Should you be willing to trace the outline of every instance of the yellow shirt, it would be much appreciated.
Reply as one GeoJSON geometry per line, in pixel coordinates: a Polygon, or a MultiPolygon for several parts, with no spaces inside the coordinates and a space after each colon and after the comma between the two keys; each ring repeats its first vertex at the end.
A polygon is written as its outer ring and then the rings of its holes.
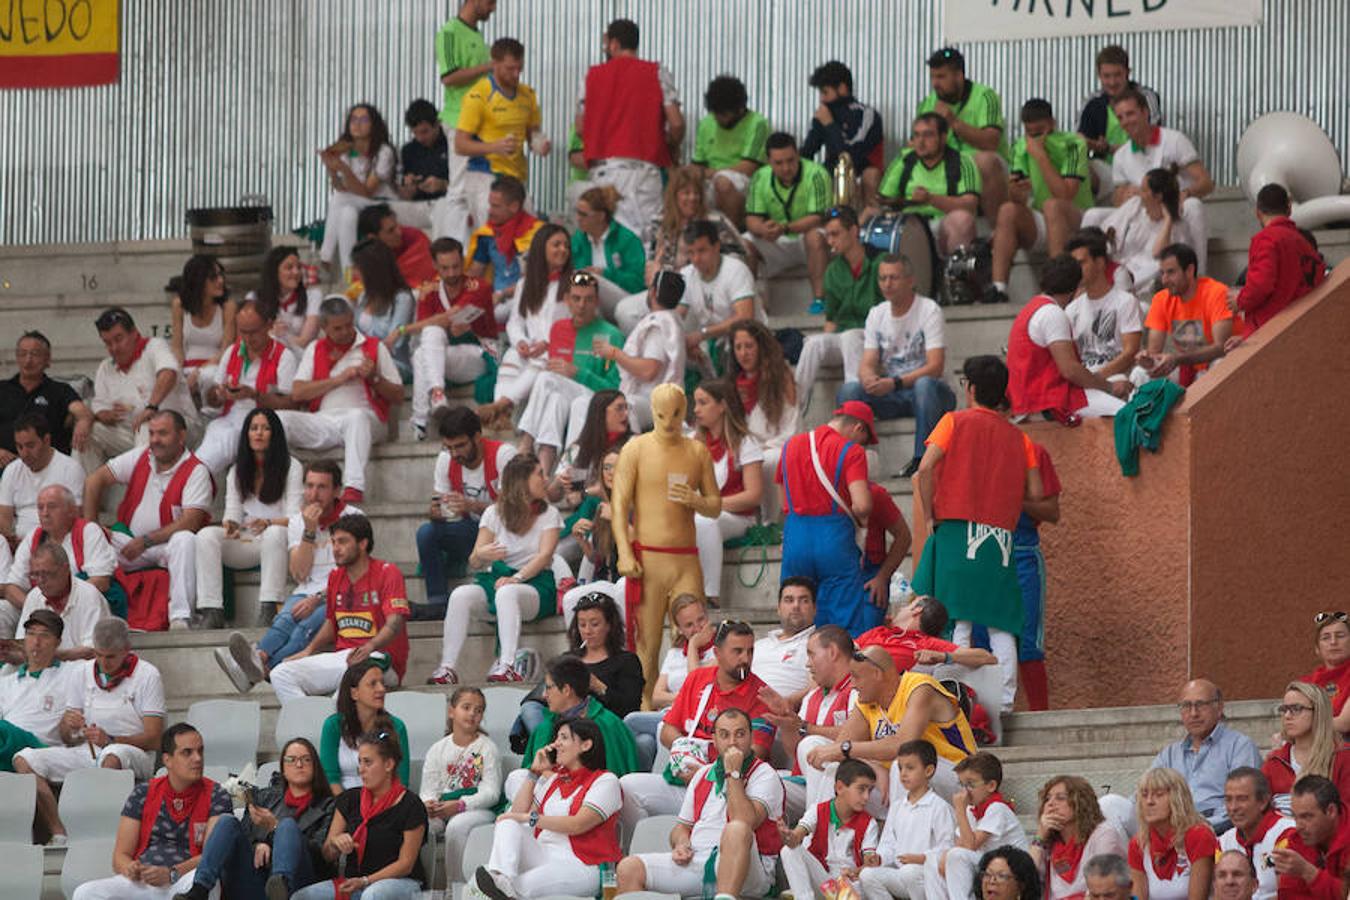
{"type": "Polygon", "coordinates": [[[540,127],[542,123],[541,113],[534,90],[523,82],[518,83],[514,97],[508,97],[498,89],[490,75],[478,80],[463,98],[457,128],[485,143],[493,143],[514,134],[519,145],[514,155],[488,154],[486,158],[471,158],[469,166],[470,171],[489,171],[495,174],[515,177],[523,183],[527,180],[528,170],[525,154],[529,131],[540,127]]]}
{"type": "MultiPolygon", "coordinates": [[[[877,704],[858,703],[857,707],[867,721],[872,740],[882,740],[897,733],[912,694],[921,687],[931,687],[956,707],[957,699],[931,676],[907,671],[902,674],[900,685],[889,707],[884,710],[877,704]]],[[[931,743],[939,756],[954,763],[962,760],[977,750],[976,743],[968,721],[958,708],[955,718],[945,722],[929,722],[921,737],[931,743]]],[[[887,761],[886,765],[888,769],[892,761],[887,761]]]]}

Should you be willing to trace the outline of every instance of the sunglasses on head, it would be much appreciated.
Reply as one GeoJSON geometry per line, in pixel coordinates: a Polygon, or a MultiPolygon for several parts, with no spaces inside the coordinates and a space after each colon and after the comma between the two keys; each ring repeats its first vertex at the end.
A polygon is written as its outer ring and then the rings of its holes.
{"type": "Polygon", "coordinates": [[[606,594],[598,592],[593,592],[582,597],[578,602],[575,608],[576,611],[596,609],[604,608],[607,602],[612,602],[612,599],[606,594]]]}
{"type": "Polygon", "coordinates": [[[569,283],[575,286],[584,286],[588,287],[598,285],[598,278],[592,273],[584,271],[573,272],[569,283]]]}
{"type": "Polygon", "coordinates": [[[743,633],[752,627],[746,622],[734,620],[724,619],[719,624],[715,632],[714,642],[720,642],[727,633],[734,633],[738,632],[743,633]]]}
{"type": "Polygon", "coordinates": [[[1331,621],[1336,621],[1344,623],[1350,623],[1350,613],[1342,611],[1336,611],[1332,612],[1320,612],[1315,615],[1314,620],[1315,625],[1322,625],[1331,621]]]}
{"type": "Polygon", "coordinates": [[[132,328],[132,320],[129,314],[122,310],[118,309],[106,311],[98,317],[95,323],[96,329],[101,332],[106,331],[118,326],[132,328]]]}
{"type": "Polygon", "coordinates": [[[852,659],[856,662],[869,664],[881,669],[882,667],[877,661],[870,657],[860,650],[855,650],[852,655],[852,659]]]}

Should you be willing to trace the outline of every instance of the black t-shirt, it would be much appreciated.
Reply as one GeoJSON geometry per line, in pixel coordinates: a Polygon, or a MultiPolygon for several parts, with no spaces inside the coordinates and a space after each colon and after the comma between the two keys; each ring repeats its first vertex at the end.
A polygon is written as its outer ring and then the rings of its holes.
{"type": "Polygon", "coordinates": [[[613,713],[621,718],[640,708],[643,683],[643,673],[640,659],[631,651],[623,651],[597,663],[587,664],[590,672],[606,685],[607,690],[604,696],[597,696],[598,700],[613,713]]]}
{"type": "MultiPolygon", "coordinates": [[[[405,832],[421,827],[425,830],[428,820],[425,806],[416,793],[405,788],[404,796],[389,810],[373,819],[367,830],[365,858],[359,865],[354,852],[347,860],[345,876],[349,878],[371,874],[397,861],[403,842],[405,832]]],[[[361,822],[360,803],[361,788],[351,788],[338,796],[335,807],[345,820],[347,833],[353,833],[361,822]]],[[[407,876],[421,883],[426,883],[419,855],[411,873],[407,876]]]]}
{"type": "Polygon", "coordinates": [[[0,382],[0,448],[16,453],[13,429],[14,421],[22,414],[33,412],[44,415],[48,422],[54,447],[64,453],[70,454],[72,428],[67,425],[70,405],[80,401],[79,397],[70,385],[44,376],[42,382],[34,392],[29,393],[22,387],[17,374],[11,378],[0,382]]]}
{"type": "MultiPolygon", "coordinates": [[[[409,141],[402,146],[400,153],[402,173],[422,177],[433,177],[448,181],[448,142],[443,130],[435,144],[430,147],[426,147],[416,140],[409,141]]],[[[435,193],[427,193],[419,190],[414,196],[414,200],[428,200],[445,196],[445,190],[435,193]]]]}

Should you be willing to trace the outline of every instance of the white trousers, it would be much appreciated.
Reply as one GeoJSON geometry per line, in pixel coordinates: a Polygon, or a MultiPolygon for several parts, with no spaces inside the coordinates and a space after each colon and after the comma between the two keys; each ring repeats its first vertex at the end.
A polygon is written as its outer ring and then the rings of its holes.
{"type": "Polygon", "coordinates": [[[509,398],[517,408],[523,405],[529,397],[535,382],[539,375],[545,371],[543,359],[524,360],[514,348],[510,348],[504,354],[498,370],[494,392],[494,399],[499,400],[509,398]]]}
{"type": "Polygon", "coordinates": [[[260,536],[250,534],[247,541],[238,538],[226,539],[223,526],[214,525],[204,528],[196,534],[197,609],[223,608],[223,565],[238,570],[261,566],[259,603],[280,603],[283,599],[288,572],[287,527],[276,525],[268,526],[260,536]]]}
{"type": "Polygon", "coordinates": [[[535,381],[527,402],[519,418],[518,430],[532,436],[537,444],[562,449],[571,430],[569,420],[573,422],[576,437],[584,426],[585,412],[593,392],[585,386],[574,380],[550,371],[541,371],[535,381]],[[574,407],[581,405],[580,424],[575,424],[574,407]]]}
{"type": "Polygon", "coordinates": [[[776,446],[766,445],[763,449],[764,458],[763,465],[761,512],[761,519],[765,524],[781,522],[783,518],[780,491],[775,479],[782,452],[782,445],[776,446]]]}
{"type": "Polygon", "coordinates": [[[660,168],[640,160],[612,158],[601,161],[590,170],[590,179],[593,186],[613,185],[620,195],[615,217],[618,221],[639,236],[646,247],[653,238],[656,224],[663,214],[663,185],[660,168]]]}
{"type": "MultiPolygon", "coordinates": [[[[495,820],[495,814],[489,809],[471,809],[454,815],[444,821],[443,833],[444,847],[444,861],[447,884],[467,881],[474,874],[462,872],[462,859],[470,832],[479,825],[492,824],[495,820]]],[[[436,827],[436,819],[431,827],[436,827]]]]}
{"type": "Polygon", "coordinates": [[[98,749],[95,755],[91,755],[87,744],[70,747],[61,746],[25,749],[14,755],[23,758],[36,775],[52,783],[62,783],[71,772],[84,769],[101,767],[104,760],[109,757],[116,757],[124,770],[133,771],[136,781],[147,781],[157,768],[157,755],[128,744],[112,743],[98,749]]]}
{"type": "Polygon", "coordinates": [[[487,223],[490,190],[492,184],[497,178],[496,174],[465,170],[462,182],[462,192],[471,222],[470,228],[477,229],[487,223]]]}
{"type": "Polygon", "coordinates": [[[926,894],[934,900],[967,900],[974,896],[974,882],[980,859],[985,851],[953,847],[946,851],[945,877],[939,873],[938,863],[942,853],[929,853],[925,859],[923,879],[926,894]]]}
{"type": "Polygon", "coordinates": [[[1089,387],[1085,391],[1087,403],[1075,413],[1082,418],[1104,417],[1113,417],[1125,406],[1125,401],[1110,393],[1089,387]]]}
{"type": "Polygon", "coordinates": [[[510,878],[516,890],[514,895],[523,899],[560,895],[589,896],[595,894],[600,884],[599,867],[584,864],[569,852],[558,852],[540,844],[528,824],[504,819],[494,826],[493,844],[487,868],[510,878]]]}
{"type": "Polygon", "coordinates": [[[696,541],[699,562],[702,570],[705,596],[711,598],[720,598],[724,550],[723,545],[725,541],[741,537],[746,533],[752,523],[752,519],[744,515],[723,511],[715,519],[695,514],[696,541]]]}
{"type": "Polygon", "coordinates": [[[463,178],[467,170],[468,158],[455,153],[453,149],[453,134],[450,134],[451,145],[448,155],[448,180],[446,195],[434,202],[431,212],[433,239],[443,237],[452,237],[460,241],[463,246],[467,247],[470,234],[468,206],[463,195],[463,178]]]}
{"type": "MultiPolygon", "coordinates": [[[[72,896],[72,900],[169,900],[177,894],[185,893],[192,887],[196,870],[185,873],[174,883],[160,887],[153,887],[140,882],[134,882],[120,875],[86,882],[78,886],[72,896]]],[[[211,889],[208,896],[213,900],[220,898],[220,887],[219,883],[211,889]]]]}
{"type": "Polygon", "coordinates": [[[786,272],[804,269],[807,264],[806,244],[800,235],[786,236],[773,241],[757,237],[747,232],[742,236],[758,255],[761,261],[761,266],[758,276],[762,279],[769,279],[786,272]]]}
{"type": "MultiPolygon", "coordinates": [[[[996,657],[1002,680],[1002,695],[1000,699],[1001,709],[1005,711],[1011,711],[1014,705],[1017,686],[1018,664],[1017,642],[1014,634],[991,627],[988,629],[991,651],[996,657]]],[[[962,647],[970,647],[972,626],[970,621],[962,620],[956,622],[953,629],[952,642],[962,647]]],[[[994,714],[994,710],[990,709],[990,715],[994,714]]]]}
{"type": "Polygon", "coordinates": [[[618,300],[610,317],[625,335],[629,334],[649,311],[648,294],[645,290],[638,293],[628,295],[618,300]]]}
{"type": "Polygon", "coordinates": [[[202,441],[196,450],[195,455],[218,479],[236,459],[240,434],[244,422],[255,407],[242,408],[237,403],[229,413],[214,419],[207,424],[202,441]]]}
{"type": "MultiPolygon", "coordinates": [[[[669,852],[636,854],[637,858],[642,861],[646,872],[645,887],[650,892],[675,894],[685,897],[698,897],[703,895],[703,874],[710,852],[697,853],[687,865],[676,865],[669,852]]],[[[746,897],[764,897],[773,885],[773,858],[752,853],[746,877],[737,894],[746,897]]],[[[812,894],[796,895],[809,898],[812,894]]]]}
{"type": "MultiPolygon", "coordinates": [[[[281,663],[271,670],[269,677],[275,693],[282,704],[306,696],[327,696],[335,693],[347,668],[347,658],[353,648],[317,654],[281,663]]],[[[399,685],[397,672],[391,667],[384,672],[383,680],[387,688],[395,688],[399,685]]]]}
{"type": "Polygon", "coordinates": [[[617,582],[597,581],[581,583],[565,592],[562,599],[562,610],[565,628],[570,626],[577,605],[583,597],[593,593],[602,593],[610,597],[615,603],[618,609],[621,621],[626,621],[625,596],[627,580],[621,576],[617,582]]]}
{"type": "Polygon", "coordinates": [[[779,857],[789,886],[795,897],[815,897],[817,891],[825,882],[838,874],[827,869],[821,863],[809,850],[809,840],[805,840],[795,848],[784,845],[780,851],[779,857]]]}
{"type": "Polygon", "coordinates": [[[444,390],[447,382],[459,383],[472,382],[486,371],[482,346],[477,344],[450,344],[447,330],[439,326],[431,326],[421,330],[419,344],[412,354],[413,384],[411,422],[425,426],[430,408],[430,392],[438,388],[444,390]]]}
{"type": "Polygon", "coordinates": [[[822,332],[806,337],[796,368],[796,389],[799,409],[806,410],[812,388],[818,377],[821,365],[842,365],[844,383],[858,381],[865,333],[863,329],[857,328],[841,332],[822,332]]]}
{"type": "Polygon", "coordinates": [[[619,305],[630,296],[628,291],[616,283],[603,276],[597,276],[599,307],[602,315],[609,321],[617,321],[616,316],[619,305]]]}
{"type": "MultiPolygon", "coordinates": [[[[475,583],[458,585],[450,594],[444,621],[441,665],[454,669],[467,637],[470,623],[475,619],[490,620],[486,592],[475,583]]],[[[507,664],[513,664],[519,645],[522,622],[538,615],[540,604],[539,593],[528,584],[510,584],[496,589],[495,596],[497,635],[500,646],[499,659],[507,664]]]]}
{"type": "Polygon", "coordinates": [[[416,228],[425,231],[431,231],[433,227],[433,211],[438,200],[400,200],[388,201],[388,204],[395,214],[401,226],[416,228]]]}
{"type": "Polygon", "coordinates": [[[344,267],[351,266],[351,254],[356,242],[357,220],[361,211],[368,206],[388,202],[386,197],[364,197],[345,191],[335,191],[330,194],[325,226],[324,240],[320,252],[321,259],[327,262],[337,262],[344,267]]]}
{"type": "Polygon", "coordinates": [[[135,539],[119,530],[110,533],[110,539],[117,556],[117,562],[127,571],[135,571],[149,568],[162,567],[168,570],[170,583],[169,606],[169,621],[189,619],[196,606],[196,591],[195,534],[187,531],[176,531],[165,544],[159,544],[146,550],[134,560],[127,559],[123,554],[123,549],[135,539]]]}
{"type": "Polygon", "coordinates": [[[343,486],[364,492],[366,480],[366,470],[373,444],[386,439],[388,432],[387,422],[383,422],[369,409],[353,409],[313,412],[286,411],[280,414],[289,444],[295,448],[321,451],[341,447],[344,453],[343,468],[343,486]]]}
{"type": "Polygon", "coordinates": [[[924,866],[917,864],[906,864],[895,868],[888,865],[864,868],[860,873],[860,884],[865,900],[891,900],[891,898],[909,898],[909,900],[925,900],[924,877],[924,866]]]}
{"type": "Polygon", "coordinates": [[[673,815],[679,812],[686,790],[684,785],[676,786],[668,784],[660,773],[637,772],[622,776],[620,780],[623,798],[620,821],[624,837],[631,837],[637,825],[642,819],[660,815],[673,815]]]}

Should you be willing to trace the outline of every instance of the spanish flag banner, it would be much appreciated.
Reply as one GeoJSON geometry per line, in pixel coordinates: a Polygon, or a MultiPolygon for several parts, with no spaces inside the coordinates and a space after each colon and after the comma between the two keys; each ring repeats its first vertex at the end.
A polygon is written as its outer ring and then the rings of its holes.
{"type": "Polygon", "coordinates": [[[0,0],[0,88],[46,88],[88,86],[116,83],[119,75],[119,0],[0,0]]]}

